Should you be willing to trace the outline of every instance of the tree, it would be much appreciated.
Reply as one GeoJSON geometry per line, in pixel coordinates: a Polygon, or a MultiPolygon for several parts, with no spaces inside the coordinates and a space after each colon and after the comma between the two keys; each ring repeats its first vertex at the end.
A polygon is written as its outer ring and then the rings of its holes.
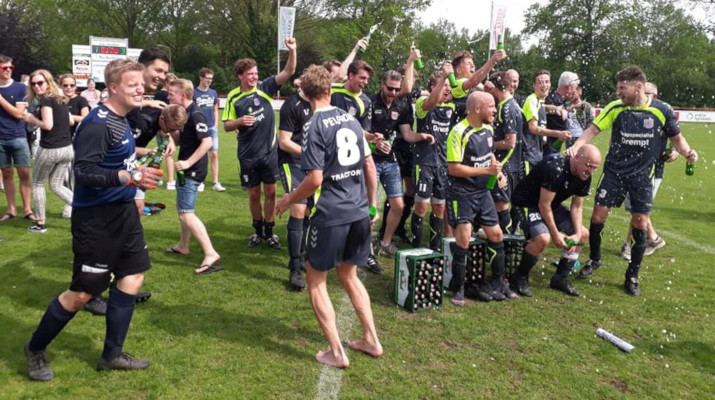
{"type": "Polygon", "coordinates": [[[0,44],[0,53],[12,58],[16,68],[13,73],[17,79],[22,74],[28,74],[39,68],[49,69],[51,64],[46,50],[47,36],[43,33],[38,19],[34,17],[25,3],[17,1],[7,1],[0,4],[0,36],[2,40],[0,44]]]}

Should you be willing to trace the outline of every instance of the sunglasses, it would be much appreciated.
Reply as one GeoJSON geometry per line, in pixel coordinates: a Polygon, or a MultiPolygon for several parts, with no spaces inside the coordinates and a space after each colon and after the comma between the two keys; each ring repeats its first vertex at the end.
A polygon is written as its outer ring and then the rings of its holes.
{"type": "Polygon", "coordinates": [[[31,82],[31,85],[34,86],[42,87],[47,82],[43,81],[37,81],[35,82],[31,82]]]}
{"type": "Polygon", "coordinates": [[[385,86],[385,89],[388,91],[394,92],[398,92],[400,89],[400,87],[395,87],[385,86]]]}
{"type": "Polygon", "coordinates": [[[1,67],[2,69],[2,70],[6,71],[10,71],[14,70],[15,66],[13,65],[9,65],[11,66],[5,66],[1,67]]]}
{"type": "Polygon", "coordinates": [[[77,86],[74,84],[63,84],[62,87],[67,88],[73,88],[77,86]]]}

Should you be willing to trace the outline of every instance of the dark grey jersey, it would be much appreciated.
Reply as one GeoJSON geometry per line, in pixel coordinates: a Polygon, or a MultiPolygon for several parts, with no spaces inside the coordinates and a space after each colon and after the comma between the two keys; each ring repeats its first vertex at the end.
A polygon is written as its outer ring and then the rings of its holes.
{"type": "Polygon", "coordinates": [[[316,110],[311,118],[304,126],[304,139],[301,162],[302,168],[307,171],[321,170],[323,174],[322,186],[316,191],[314,198],[315,202],[311,217],[311,225],[320,227],[347,224],[368,217],[368,202],[363,171],[364,159],[370,152],[360,124],[353,116],[338,108],[330,106],[316,110]]]}

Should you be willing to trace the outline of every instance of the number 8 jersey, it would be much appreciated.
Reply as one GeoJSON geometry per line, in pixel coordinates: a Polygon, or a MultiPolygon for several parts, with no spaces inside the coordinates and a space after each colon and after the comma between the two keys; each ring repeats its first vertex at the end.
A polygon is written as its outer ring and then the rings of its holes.
{"type": "Polygon", "coordinates": [[[301,166],[305,171],[323,170],[323,184],[315,191],[315,204],[311,213],[311,226],[332,226],[346,224],[368,217],[368,205],[363,167],[365,158],[371,154],[360,123],[352,116],[339,108],[329,106],[315,111],[311,118],[304,126],[303,147],[301,161],[301,166]]]}

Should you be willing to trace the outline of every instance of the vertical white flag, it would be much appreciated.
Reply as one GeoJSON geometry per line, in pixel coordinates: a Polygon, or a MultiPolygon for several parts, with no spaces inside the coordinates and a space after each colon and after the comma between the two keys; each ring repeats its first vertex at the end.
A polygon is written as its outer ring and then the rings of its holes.
{"type": "Polygon", "coordinates": [[[279,13],[278,26],[278,49],[280,50],[287,51],[288,49],[284,42],[286,37],[293,37],[294,28],[295,22],[295,17],[296,9],[293,7],[280,7],[279,13]]]}
{"type": "Polygon", "coordinates": [[[505,35],[505,24],[506,6],[494,4],[492,4],[492,11],[490,27],[490,33],[489,50],[496,50],[498,41],[498,35],[505,35]]]}

